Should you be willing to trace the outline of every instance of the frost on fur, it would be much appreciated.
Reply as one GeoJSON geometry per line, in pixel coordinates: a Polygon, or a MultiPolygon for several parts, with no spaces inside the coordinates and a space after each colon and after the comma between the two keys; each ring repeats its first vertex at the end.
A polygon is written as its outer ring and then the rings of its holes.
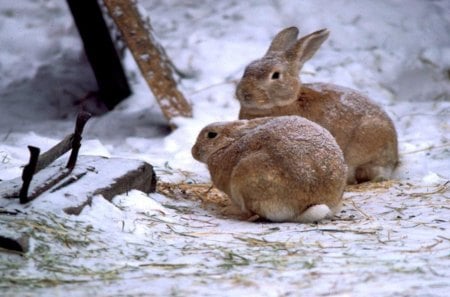
{"type": "Polygon", "coordinates": [[[244,74],[236,89],[236,94],[241,106],[239,119],[252,119],[260,117],[294,115],[302,116],[317,123],[328,130],[335,138],[342,150],[349,169],[347,181],[349,184],[390,178],[390,174],[398,163],[398,153],[397,134],[393,122],[381,108],[364,95],[351,89],[331,84],[320,83],[302,84],[299,78],[300,71],[304,63],[312,57],[329,35],[329,31],[324,29],[311,33],[297,40],[298,28],[291,27],[283,30],[277,34],[264,57],[250,63],[245,70],[244,74]],[[380,175],[379,170],[385,172],[380,175]]]}
{"type": "Polygon", "coordinates": [[[326,216],[332,210],[340,205],[347,175],[347,170],[342,153],[334,138],[327,130],[315,123],[298,116],[282,116],[273,118],[259,118],[251,120],[243,120],[210,124],[199,133],[196,144],[191,148],[194,158],[207,164],[214,185],[229,196],[232,201],[242,210],[273,221],[303,221],[302,216],[306,209],[305,221],[316,221],[326,216]],[[323,205],[329,210],[325,212],[323,207],[308,209],[312,205],[323,205]]]}

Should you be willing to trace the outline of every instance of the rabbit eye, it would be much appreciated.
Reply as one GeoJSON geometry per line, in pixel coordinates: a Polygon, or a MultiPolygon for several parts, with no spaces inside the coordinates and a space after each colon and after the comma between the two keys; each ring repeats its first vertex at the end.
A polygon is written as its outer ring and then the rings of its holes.
{"type": "Polygon", "coordinates": [[[271,79],[275,80],[280,78],[280,72],[276,71],[277,72],[273,72],[271,76],[271,79]]]}
{"type": "Polygon", "coordinates": [[[219,133],[213,132],[208,132],[207,134],[207,138],[211,139],[215,138],[218,134],[219,133]]]}

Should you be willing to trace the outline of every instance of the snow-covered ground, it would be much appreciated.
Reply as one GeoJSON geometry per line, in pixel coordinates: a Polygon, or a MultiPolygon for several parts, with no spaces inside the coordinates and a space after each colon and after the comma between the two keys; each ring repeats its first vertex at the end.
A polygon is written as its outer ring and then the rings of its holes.
{"type": "MultiPolygon", "coordinates": [[[[51,195],[43,195],[27,206],[0,197],[0,234],[28,234],[31,238],[30,251],[23,256],[0,251],[0,296],[7,296],[316,296],[447,296],[450,287],[450,1],[393,0],[223,1],[140,0],[150,17],[157,37],[177,67],[195,76],[180,82],[180,88],[193,105],[193,119],[175,119],[178,129],[170,134],[157,104],[128,52],[124,60],[135,93],[111,112],[91,118],[85,130],[81,154],[144,160],[153,165],[161,183],[158,193],[148,195],[135,191],[115,197],[111,203],[98,196],[78,217],[65,214],[51,195]],[[209,122],[237,119],[239,106],[233,92],[246,64],[264,54],[273,36],[281,29],[292,25],[298,26],[303,34],[325,27],[331,31],[331,37],[303,69],[302,78],[304,82],[323,81],[351,87],[366,93],[385,108],[395,122],[399,136],[401,163],[390,182],[349,187],[344,195],[345,207],[336,220],[322,222],[316,225],[252,223],[221,215],[220,203],[204,201],[209,175],[205,167],[191,158],[190,150],[200,129],[209,122]],[[197,184],[205,189],[196,192],[177,190],[177,184],[197,184]],[[21,211],[16,215],[1,214],[5,211],[21,211]]],[[[65,2],[56,0],[20,1],[0,1],[0,181],[18,177],[28,160],[28,144],[46,150],[72,131],[76,113],[82,104],[96,105],[91,101],[77,102],[97,86],[82,50],[82,46],[65,2]]]]}

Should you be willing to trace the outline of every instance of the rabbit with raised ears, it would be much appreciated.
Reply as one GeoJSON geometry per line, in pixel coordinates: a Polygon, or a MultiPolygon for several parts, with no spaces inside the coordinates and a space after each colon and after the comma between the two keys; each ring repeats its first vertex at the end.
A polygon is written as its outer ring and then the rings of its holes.
{"type": "Polygon", "coordinates": [[[251,119],[259,117],[293,115],[299,115],[317,123],[327,129],[335,138],[343,153],[348,169],[347,183],[351,184],[366,181],[375,181],[389,179],[398,162],[398,152],[397,135],[393,122],[389,117],[380,107],[365,96],[353,90],[332,84],[320,83],[302,84],[299,78],[300,71],[304,63],[312,57],[329,35],[329,31],[325,29],[320,30],[296,40],[299,32],[296,27],[290,27],[283,30],[276,35],[267,52],[261,59],[251,62],[246,68],[243,76],[237,87],[236,94],[241,106],[239,119],[251,119]]]}
{"type": "Polygon", "coordinates": [[[232,201],[241,211],[249,216],[255,215],[273,221],[314,222],[332,216],[340,209],[343,192],[346,182],[347,170],[341,150],[329,132],[317,124],[298,116],[284,116],[213,123],[202,129],[192,150],[192,154],[195,159],[207,164],[214,185],[229,196],[232,201]]]}

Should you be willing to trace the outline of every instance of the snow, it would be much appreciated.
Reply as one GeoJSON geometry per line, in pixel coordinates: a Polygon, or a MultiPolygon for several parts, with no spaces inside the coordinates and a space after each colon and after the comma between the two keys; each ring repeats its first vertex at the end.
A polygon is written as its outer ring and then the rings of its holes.
{"type": "MultiPolygon", "coordinates": [[[[391,182],[347,188],[344,198],[344,208],[336,220],[312,224],[249,223],[224,214],[212,205],[207,205],[182,192],[173,196],[157,193],[147,195],[135,190],[115,197],[112,204],[98,196],[78,217],[62,213],[60,203],[50,203],[59,197],[44,195],[25,207],[15,201],[0,199],[0,211],[19,211],[17,215],[0,214],[0,234],[26,234],[30,236],[30,251],[22,256],[0,250],[0,287],[2,296],[188,296],[289,296],[447,296],[450,288],[449,184],[450,176],[450,2],[445,0],[425,1],[360,0],[248,1],[155,1],[139,0],[142,7],[150,16],[155,35],[178,68],[195,76],[180,81],[180,89],[193,105],[193,119],[177,118],[172,122],[179,127],[171,133],[153,96],[149,90],[129,52],[125,56],[125,63],[134,94],[111,112],[93,117],[87,124],[80,154],[144,160],[153,165],[161,182],[209,183],[207,168],[193,159],[190,152],[199,131],[211,122],[237,119],[239,105],[234,96],[235,86],[247,64],[265,53],[273,36],[284,27],[297,25],[302,35],[327,27],[331,36],[302,70],[303,82],[330,82],[361,91],[381,105],[392,118],[398,130],[401,162],[391,182]]],[[[91,99],[79,100],[96,89],[95,79],[83,53],[81,43],[65,2],[56,0],[0,2],[0,180],[18,178],[29,157],[27,145],[36,145],[44,151],[73,131],[76,113],[82,104],[99,111],[104,109],[91,99]]]]}

